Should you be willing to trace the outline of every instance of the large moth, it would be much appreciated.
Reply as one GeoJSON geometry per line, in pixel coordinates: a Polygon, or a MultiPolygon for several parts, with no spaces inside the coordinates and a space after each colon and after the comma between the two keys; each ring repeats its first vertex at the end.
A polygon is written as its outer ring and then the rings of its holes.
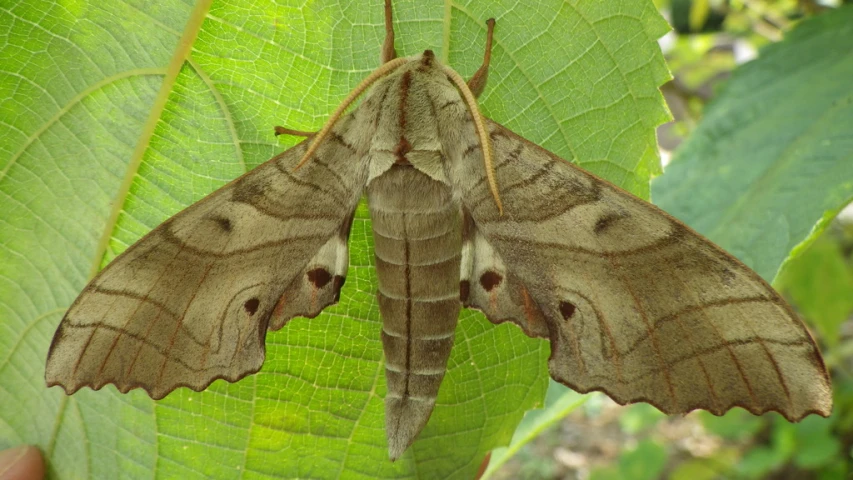
{"type": "Polygon", "coordinates": [[[718,415],[737,405],[757,414],[774,410],[794,422],[811,413],[827,416],[831,409],[831,385],[818,349],[803,324],[779,295],[742,263],[659,209],[578,168],[481,115],[475,99],[485,86],[494,21],[490,21],[484,64],[468,83],[428,51],[410,58],[395,58],[390,4],[387,0],[383,64],[348,97],[322,130],[169,219],[123,253],[91,281],[69,309],[56,332],[47,359],[46,382],[72,393],[86,385],[96,390],[112,382],[121,392],[140,387],[157,400],[182,385],[200,391],[217,379],[235,381],[262,368],[266,331],[282,328],[294,315],[312,317],[338,300],[347,273],[349,229],[358,200],[366,191],[373,228],[387,384],[386,425],[390,457],[395,460],[408,448],[429,419],[446,368],[461,307],[481,309],[492,322],[515,322],[526,334],[551,340],[550,372],[554,379],[581,392],[601,390],[620,403],[647,402],[670,414],[704,408],[718,415]],[[363,101],[348,114],[345,109],[365,90],[363,101]]]}

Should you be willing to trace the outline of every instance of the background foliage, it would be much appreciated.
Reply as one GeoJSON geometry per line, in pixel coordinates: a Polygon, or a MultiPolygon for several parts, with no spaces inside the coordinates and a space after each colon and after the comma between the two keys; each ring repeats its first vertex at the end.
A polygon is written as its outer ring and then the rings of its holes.
{"type": "Polygon", "coordinates": [[[853,105],[848,84],[853,72],[851,7],[834,10],[813,2],[761,1],[548,1],[531,8],[516,2],[395,2],[398,53],[409,56],[429,47],[467,78],[481,63],[486,17],[497,17],[496,43],[489,84],[480,102],[486,114],[533,141],[648,199],[650,178],[661,172],[653,129],[668,118],[658,87],[670,78],[656,41],[669,29],[657,9],[670,16],[680,34],[665,50],[676,79],[663,88],[678,122],[662,133],[663,146],[687,139],[652,191],[653,199],[772,279],[784,260],[787,264],[777,282],[814,326],[834,375],[837,405],[831,419],[810,418],[794,426],[773,415],[754,417],[737,410],[721,418],[696,414],[673,420],[644,405],[612,410],[604,396],[583,397],[546,381],[547,342],[528,339],[512,325],[493,326],[477,313],[465,312],[435,413],[415,446],[394,465],[387,461],[383,424],[384,382],[369,219],[362,208],[354,224],[350,273],[341,303],[314,320],[298,319],[267,337],[267,361],[262,372],[233,385],[220,381],[201,394],[182,389],[155,403],[139,391],[121,396],[112,387],[65,396],[59,389],[44,389],[43,366],[49,340],[64,311],[93,273],[159,222],[295,142],[271,136],[272,125],[315,130],[350,89],[377,65],[383,32],[381,2],[180,2],[55,2],[44,0],[0,7],[0,251],[0,448],[32,442],[45,452],[51,477],[197,477],[472,478],[490,449],[512,443],[493,453],[488,475],[614,478],[676,478],[759,477],[793,471],[840,479],[848,470],[853,394],[847,364],[851,346],[843,330],[850,313],[850,247],[842,225],[820,238],[832,218],[853,196],[853,105]],[[766,45],[757,61],[739,67],[739,49],[766,45]],[[721,76],[732,79],[708,108],[721,76]],[[571,424],[558,422],[574,409],[571,424]]]}

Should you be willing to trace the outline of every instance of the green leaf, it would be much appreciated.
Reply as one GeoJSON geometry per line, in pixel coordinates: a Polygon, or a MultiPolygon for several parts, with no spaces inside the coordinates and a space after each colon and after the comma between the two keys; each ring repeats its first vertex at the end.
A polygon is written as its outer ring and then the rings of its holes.
{"type": "Polygon", "coordinates": [[[714,452],[710,457],[696,458],[685,461],[674,468],[669,478],[671,480],[712,480],[720,478],[726,478],[726,473],[734,469],[736,463],[740,457],[740,452],[737,448],[731,447],[724,447],[714,452]]]}
{"type": "Polygon", "coordinates": [[[790,297],[804,316],[820,331],[820,338],[832,347],[838,344],[841,326],[853,312],[853,268],[848,265],[838,241],[828,235],[823,235],[799,256],[788,263],[780,273],[777,283],[782,291],[790,297]]]}
{"type": "Polygon", "coordinates": [[[750,437],[756,434],[765,427],[766,421],[764,417],[757,417],[742,409],[733,409],[720,416],[715,416],[708,412],[703,411],[698,413],[703,425],[706,430],[727,440],[736,441],[741,441],[750,437]]]}
{"type": "Polygon", "coordinates": [[[666,465],[667,459],[667,453],[665,448],[661,445],[655,442],[648,440],[644,440],[636,448],[622,453],[619,459],[619,468],[623,478],[628,478],[638,480],[651,480],[659,478],[661,473],[666,465]]]}
{"type": "Polygon", "coordinates": [[[690,30],[695,32],[700,31],[705,24],[710,14],[710,9],[709,0],[694,0],[692,3],[690,8],[689,21],[690,30]]]}
{"type": "Polygon", "coordinates": [[[853,127],[853,99],[849,79],[853,77],[853,59],[847,46],[853,43],[853,6],[848,6],[804,21],[786,36],[785,40],[763,49],[760,58],[737,69],[723,91],[708,108],[700,125],[677,153],[667,172],[653,183],[653,197],[656,203],[739,258],[769,281],[774,277],[781,264],[796,246],[814,239],[837,212],[853,198],[853,137],[849,133],[853,127]]]}
{"type": "Polygon", "coordinates": [[[791,461],[798,467],[805,470],[817,470],[823,467],[830,467],[839,457],[841,450],[841,443],[832,433],[833,424],[832,419],[809,416],[799,423],[791,424],[778,415],[774,416],[770,433],[771,443],[769,447],[761,446],[748,451],[737,468],[742,474],[751,478],[764,478],[769,472],[780,469],[785,464],[791,461]]]}
{"type": "Polygon", "coordinates": [[[840,441],[832,432],[833,425],[830,421],[812,416],[805,419],[795,426],[797,443],[794,453],[794,462],[799,468],[810,470],[816,470],[820,467],[827,466],[833,463],[841,454],[842,446],[840,441]]]}
{"type": "Polygon", "coordinates": [[[849,478],[849,467],[847,462],[842,458],[836,458],[835,461],[828,466],[821,469],[817,472],[817,480],[840,480],[849,478]]]}
{"type": "Polygon", "coordinates": [[[648,404],[643,403],[639,403],[626,408],[619,417],[619,423],[622,431],[629,435],[634,436],[645,430],[653,427],[659,423],[666,415],[656,408],[648,404]]]}
{"type": "Polygon", "coordinates": [[[624,478],[621,472],[618,467],[614,465],[595,468],[590,472],[589,480],[621,480],[624,478]]]}
{"type": "Polygon", "coordinates": [[[612,465],[595,468],[590,472],[590,480],[609,480],[614,479],[650,480],[659,478],[667,462],[667,452],[663,446],[650,440],[646,440],[639,443],[635,448],[622,452],[618,460],[618,466],[612,465]]]}
{"type": "MultiPolygon", "coordinates": [[[[784,458],[786,462],[795,452],[798,447],[797,442],[797,430],[795,425],[786,421],[778,416],[774,416],[773,427],[771,431],[771,444],[774,451],[780,458],[784,458]]],[[[820,421],[826,422],[825,419],[820,418],[820,421]]]]}
{"type": "Polygon", "coordinates": [[[737,466],[737,471],[743,478],[766,478],[767,474],[777,469],[786,461],[786,457],[778,451],[774,449],[765,447],[757,447],[747,452],[741,461],[737,466]]]}
{"type": "MultiPolygon", "coordinates": [[[[122,396],[113,387],[67,395],[43,385],[44,362],[50,339],[65,310],[95,272],[158,223],[296,142],[271,136],[274,124],[305,130],[318,129],[347,93],[377,65],[384,31],[382,5],[332,1],[263,3],[244,1],[190,4],[176,1],[75,3],[44,0],[17,3],[0,11],[0,70],[0,278],[0,448],[22,443],[36,443],[45,453],[52,478],[172,478],[301,477],[392,478],[403,477],[472,478],[490,449],[507,443],[525,411],[541,402],[547,383],[547,342],[527,338],[513,325],[494,326],[476,312],[462,314],[451,361],[432,418],[414,446],[396,463],[387,461],[383,407],[385,389],[369,220],[361,207],[353,226],[350,274],[340,303],[315,319],[293,319],[284,330],[267,335],[267,360],[261,372],[232,385],[219,380],[203,393],[180,389],[157,403],[138,390],[122,396]]],[[[417,2],[395,1],[397,52],[408,56],[430,48],[467,78],[481,63],[487,17],[497,17],[496,41],[489,84],[480,102],[485,113],[513,130],[647,198],[649,177],[659,171],[653,128],[668,117],[657,87],[669,77],[655,40],[668,28],[649,0],[601,2],[541,2],[534,10],[516,2],[417,2]]]]}

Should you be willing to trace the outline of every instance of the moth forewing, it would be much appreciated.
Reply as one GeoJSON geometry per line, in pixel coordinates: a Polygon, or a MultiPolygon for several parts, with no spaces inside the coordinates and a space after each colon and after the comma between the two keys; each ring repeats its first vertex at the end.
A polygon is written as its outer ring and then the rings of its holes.
{"type": "Polygon", "coordinates": [[[490,120],[488,126],[494,144],[497,178],[507,215],[502,216],[485,200],[489,194],[478,174],[460,167],[453,177],[464,207],[472,216],[476,237],[489,244],[494,253],[475,258],[473,272],[484,272],[470,281],[473,303],[493,321],[503,321],[505,315],[484,300],[515,295],[524,314],[512,319],[530,334],[544,317],[551,343],[550,373],[554,379],[580,392],[603,391],[619,403],[648,402],[667,413],[682,413],[701,408],[719,415],[737,405],[757,414],[775,410],[794,422],[811,413],[828,416],[832,405],[830,380],[819,352],[807,329],[788,305],[762,278],[726,252],[656,207],[580,169],[490,120]]]}
{"type": "Polygon", "coordinates": [[[366,180],[366,168],[342,145],[326,141],[318,151],[330,163],[318,162],[292,172],[307,147],[305,142],[283,153],[172,217],[122,253],[91,281],[68,310],[54,336],[47,358],[46,379],[48,385],[61,385],[69,394],[86,385],[96,390],[111,382],[122,392],[141,387],[154,398],[161,398],[181,385],[201,391],[217,378],[234,381],[259,370],[264,358],[264,343],[267,327],[280,328],[290,315],[316,315],[322,307],[335,302],[347,262],[337,258],[348,253],[339,246],[366,180]],[[328,181],[330,167],[338,173],[340,182],[328,181]]]}

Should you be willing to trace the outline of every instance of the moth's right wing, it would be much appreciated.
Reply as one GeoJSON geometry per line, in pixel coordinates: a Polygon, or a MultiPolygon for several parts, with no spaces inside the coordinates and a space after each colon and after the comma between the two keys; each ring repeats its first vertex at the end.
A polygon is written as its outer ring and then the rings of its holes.
{"type": "Polygon", "coordinates": [[[454,180],[466,212],[462,288],[465,305],[483,310],[491,321],[514,321],[529,335],[551,338],[550,372],[554,379],[580,392],[603,391],[619,403],[648,402],[668,413],[682,413],[699,408],[720,414],[737,405],[757,414],[772,410],[795,422],[810,413],[830,415],[832,401],[830,381],[815,342],[791,308],[763,279],[732,256],[658,208],[586,172],[490,120],[486,122],[494,148],[495,170],[504,212],[500,216],[488,187],[480,151],[476,145],[458,148],[466,153],[454,165],[454,180]]]}
{"type": "Polygon", "coordinates": [[[284,152],[172,217],[122,253],[90,282],[68,310],[56,332],[49,351],[45,375],[48,386],[61,385],[69,394],[86,385],[96,390],[111,382],[122,392],[141,387],[157,400],[181,385],[199,391],[219,377],[232,382],[259,370],[264,360],[266,330],[279,329],[293,316],[315,316],[326,306],[337,301],[348,264],[347,240],[353,213],[365,185],[367,166],[362,154],[347,140],[349,118],[344,118],[305,165],[293,171],[311,141],[307,140],[284,152]]]}

